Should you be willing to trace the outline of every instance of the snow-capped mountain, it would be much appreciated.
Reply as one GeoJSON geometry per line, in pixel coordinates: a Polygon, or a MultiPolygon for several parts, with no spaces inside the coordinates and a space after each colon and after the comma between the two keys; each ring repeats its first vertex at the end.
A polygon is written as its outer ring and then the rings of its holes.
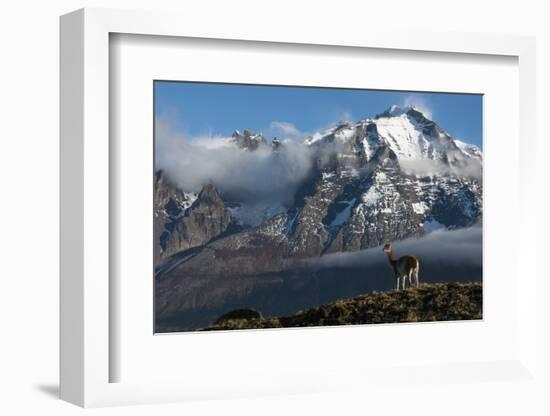
{"type": "Polygon", "coordinates": [[[454,139],[434,122],[426,118],[422,112],[414,107],[399,107],[395,105],[373,118],[361,120],[355,123],[343,123],[322,133],[318,133],[305,140],[309,146],[328,141],[334,141],[343,144],[353,141],[358,152],[362,153],[364,161],[369,161],[380,147],[389,147],[404,166],[412,166],[416,163],[421,167],[423,162],[434,162],[426,164],[426,170],[432,166],[433,173],[438,173],[437,168],[455,172],[457,176],[463,176],[465,167],[471,167],[472,171],[465,176],[473,176],[476,167],[480,172],[482,156],[480,149],[475,146],[454,139]]]}
{"type": "MultiPolygon", "coordinates": [[[[377,116],[353,122],[345,122],[301,140],[312,160],[311,174],[298,186],[292,202],[284,207],[269,208],[259,203],[258,222],[250,227],[239,221],[239,215],[255,207],[224,199],[223,190],[217,190],[215,183],[206,185],[199,195],[184,193],[175,187],[170,187],[169,198],[165,186],[157,186],[157,216],[157,230],[163,250],[157,263],[157,278],[159,293],[157,314],[165,318],[188,307],[212,305],[212,300],[203,289],[212,285],[215,278],[220,302],[226,302],[225,292],[239,296],[269,282],[281,280],[278,276],[302,260],[337,252],[350,252],[378,246],[384,243],[422,235],[439,228],[460,228],[474,225],[482,221],[482,187],[481,174],[483,155],[478,147],[456,140],[416,108],[393,106],[377,116]],[[163,216],[170,204],[179,207],[171,210],[175,215],[163,216]]],[[[261,148],[281,153],[288,144],[283,140],[270,144],[264,136],[245,130],[243,135],[236,131],[229,140],[245,152],[255,152],[261,148]]]]}
{"type": "MultiPolygon", "coordinates": [[[[288,256],[308,257],[336,251],[352,251],[380,245],[385,242],[422,234],[437,226],[451,228],[469,226],[481,220],[482,206],[482,186],[481,181],[482,151],[477,147],[454,139],[445,131],[416,108],[392,106],[379,115],[352,123],[345,122],[304,139],[302,145],[310,149],[315,164],[311,175],[297,190],[293,204],[288,207],[242,204],[237,201],[227,202],[226,208],[232,215],[234,223],[250,227],[242,218],[255,218],[253,224],[260,230],[262,223],[275,216],[286,218],[285,228],[281,231],[288,244],[288,256]]],[[[166,198],[166,179],[160,175],[157,189],[165,196],[158,199],[156,215],[166,224],[159,224],[162,251],[162,257],[190,247],[205,244],[204,239],[178,235],[181,221],[192,213],[192,204],[197,195],[173,188],[171,198],[166,198]]],[[[243,134],[236,131],[229,140],[244,151],[254,152],[261,147],[271,146],[263,135],[244,130],[243,134]]],[[[225,219],[222,225],[203,225],[221,233],[225,232],[230,222],[225,214],[220,213],[219,217],[225,219]]],[[[275,139],[271,145],[273,151],[280,151],[284,143],[275,139]]],[[[213,238],[211,231],[202,234],[213,238]]]]}
{"type": "Polygon", "coordinates": [[[300,210],[293,249],[300,252],[306,241],[318,240],[318,246],[313,252],[351,251],[380,245],[385,242],[425,233],[425,224],[438,223],[450,228],[472,225],[481,219],[482,203],[481,180],[482,154],[477,147],[456,141],[433,121],[429,120],[417,109],[392,106],[381,115],[353,123],[343,123],[329,130],[306,139],[306,145],[319,147],[319,154],[324,155],[323,149],[334,148],[328,159],[322,159],[319,168],[320,177],[315,184],[317,197],[306,199],[305,204],[300,210]]]}

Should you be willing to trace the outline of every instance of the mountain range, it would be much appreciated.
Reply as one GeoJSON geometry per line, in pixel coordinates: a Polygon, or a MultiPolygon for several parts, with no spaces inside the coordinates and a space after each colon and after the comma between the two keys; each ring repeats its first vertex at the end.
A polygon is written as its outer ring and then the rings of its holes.
{"type": "MultiPolygon", "coordinates": [[[[160,330],[168,328],[182,329],[203,326],[218,313],[234,306],[247,306],[251,296],[274,305],[270,294],[283,290],[289,300],[288,288],[296,286],[301,295],[285,304],[286,310],[273,309],[274,313],[288,313],[288,309],[318,302],[304,289],[312,286],[311,276],[302,278],[304,261],[333,253],[352,252],[378,247],[386,242],[421,236],[438,229],[456,229],[478,225],[482,220],[482,151],[476,146],[457,140],[416,108],[392,106],[379,115],[354,122],[343,122],[299,140],[298,144],[307,154],[311,163],[309,173],[298,185],[290,200],[284,204],[265,204],[238,199],[210,180],[199,190],[180,189],[169,171],[158,170],[155,177],[156,291],[156,312],[160,330]]],[[[270,151],[274,157],[283,157],[285,151],[294,151],[297,141],[268,139],[260,133],[235,131],[227,141],[244,152],[270,151]]],[[[330,302],[330,293],[322,299],[330,302]]]]}

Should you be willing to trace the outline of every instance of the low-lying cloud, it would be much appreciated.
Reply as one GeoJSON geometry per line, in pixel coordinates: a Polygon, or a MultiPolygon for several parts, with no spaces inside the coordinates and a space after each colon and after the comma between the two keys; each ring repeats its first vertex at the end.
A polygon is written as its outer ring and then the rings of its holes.
{"type": "MultiPolygon", "coordinates": [[[[452,230],[440,229],[429,233],[419,238],[410,238],[392,243],[395,258],[405,255],[414,255],[419,258],[421,266],[427,263],[433,265],[442,264],[448,266],[466,266],[482,268],[482,227],[478,225],[471,227],[452,230]]],[[[349,268],[374,267],[387,263],[387,257],[382,251],[382,246],[361,251],[353,252],[328,254],[316,259],[308,261],[307,265],[315,269],[334,268],[349,268]]]]}
{"type": "Polygon", "coordinates": [[[269,137],[276,137],[279,139],[290,139],[294,140],[302,138],[308,135],[301,131],[293,124],[288,122],[280,121],[272,121],[266,133],[269,137]]]}

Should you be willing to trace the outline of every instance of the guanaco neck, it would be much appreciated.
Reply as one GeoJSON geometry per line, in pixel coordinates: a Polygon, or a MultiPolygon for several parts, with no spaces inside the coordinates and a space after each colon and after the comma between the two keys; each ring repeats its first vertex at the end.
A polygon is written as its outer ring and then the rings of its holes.
{"type": "Polygon", "coordinates": [[[396,260],[393,256],[393,251],[391,250],[387,252],[386,253],[389,261],[392,266],[395,266],[396,260]]]}

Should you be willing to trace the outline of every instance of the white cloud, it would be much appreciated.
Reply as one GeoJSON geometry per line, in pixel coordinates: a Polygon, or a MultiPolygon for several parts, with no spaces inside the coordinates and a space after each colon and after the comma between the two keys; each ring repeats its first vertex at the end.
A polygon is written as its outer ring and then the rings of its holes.
{"type": "MultiPolygon", "coordinates": [[[[173,121],[168,118],[159,117],[156,121],[155,144],[156,169],[161,169],[184,191],[199,191],[206,183],[214,183],[227,198],[252,203],[269,202],[275,205],[283,205],[291,203],[296,190],[310,173],[313,161],[311,150],[296,141],[287,140],[279,152],[273,152],[270,146],[262,146],[252,152],[241,149],[230,142],[228,137],[197,137],[189,138],[175,130],[173,121]]],[[[293,132],[289,125],[282,124],[288,131],[293,132]]]]}
{"type": "Polygon", "coordinates": [[[343,111],[335,115],[334,119],[312,131],[304,131],[299,129],[292,123],[284,121],[275,121],[271,122],[269,127],[265,132],[268,138],[275,137],[279,139],[289,139],[293,140],[305,138],[317,132],[326,130],[335,126],[343,122],[353,122],[354,120],[352,113],[348,111],[343,111]]]}
{"type": "Polygon", "coordinates": [[[403,104],[404,107],[415,107],[421,111],[429,120],[433,119],[433,112],[431,107],[426,100],[417,95],[409,95],[404,99],[403,104]]]}
{"type": "MultiPolygon", "coordinates": [[[[339,122],[350,122],[354,121],[354,119],[352,113],[348,111],[343,111],[338,115],[337,120],[339,122]]],[[[337,123],[332,123],[335,124],[337,123]]]]}
{"type": "MultiPolygon", "coordinates": [[[[416,255],[422,261],[427,259],[431,263],[438,263],[450,266],[462,266],[469,265],[477,267],[482,267],[482,227],[478,225],[471,227],[452,230],[438,229],[418,238],[409,238],[401,241],[391,242],[397,257],[406,254],[416,255]]],[[[346,267],[362,267],[386,264],[387,260],[380,247],[353,252],[327,254],[317,259],[306,261],[311,266],[317,268],[346,267]]]]}
{"type": "Polygon", "coordinates": [[[270,137],[276,137],[279,139],[298,139],[304,137],[306,134],[301,131],[293,124],[288,122],[280,121],[272,121],[266,133],[270,137]]]}

